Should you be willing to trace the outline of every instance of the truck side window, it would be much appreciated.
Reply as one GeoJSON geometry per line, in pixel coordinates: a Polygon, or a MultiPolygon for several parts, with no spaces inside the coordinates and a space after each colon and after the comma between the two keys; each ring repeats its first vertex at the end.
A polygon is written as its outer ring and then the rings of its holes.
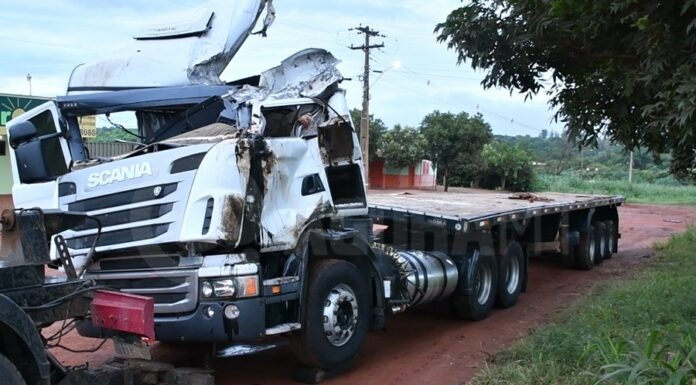
{"type": "Polygon", "coordinates": [[[316,136],[316,128],[322,118],[321,112],[322,108],[315,104],[301,104],[299,105],[262,108],[261,110],[266,122],[263,134],[266,137],[311,137],[316,136]]]}
{"type": "Polygon", "coordinates": [[[60,142],[60,137],[55,134],[60,131],[55,127],[53,115],[49,109],[30,119],[31,123],[33,123],[37,130],[37,134],[36,139],[22,144],[15,150],[15,155],[18,165],[22,165],[18,169],[20,180],[23,183],[29,183],[42,182],[53,180],[67,172],[67,168],[60,142]]]}
{"type": "Polygon", "coordinates": [[[54,119],[50,110],[47,110],[34,117],[29,120],[33,123],[36,128],[38,133],[37,135],[40,139],[41,136],[48,135],[58,132],[60,130],[57,130],[54,123],[54,119]]]}

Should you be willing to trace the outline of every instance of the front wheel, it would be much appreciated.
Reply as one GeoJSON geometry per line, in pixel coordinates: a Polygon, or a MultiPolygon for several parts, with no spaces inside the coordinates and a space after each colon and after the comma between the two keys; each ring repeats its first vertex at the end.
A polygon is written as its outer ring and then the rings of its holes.
{"type": "Polygon", "coordinates": [[[367,290],[368,285],[364,276],[356,266],[345,261],[329,259],[316,262],[311,268],[308,281],[305,323],[301,331],[292,336],[291,344],[296,357],[303,363],[316,368],[329,369],[339,369],[348,366],[359,352],[367,332],[369,320],[369,294],[367,290]]]}
{"type": "Polygon", "coordinates": [[[0,355],[0,378],[2,379],[1,383],[9,385],[26,385],[26,382],[17,368],[8,358],[1,354],[0,355]]]}

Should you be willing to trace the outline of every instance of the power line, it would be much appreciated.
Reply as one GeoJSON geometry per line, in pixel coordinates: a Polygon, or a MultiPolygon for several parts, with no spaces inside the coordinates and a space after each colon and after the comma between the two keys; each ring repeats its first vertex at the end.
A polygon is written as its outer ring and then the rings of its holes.
{"type": "Polygon", "coordinates": [[[428,99],[442,105],[447,105],[459,109],[465,107],[470,110],[474,110],[477,112],[481,112],[485,115],[492,116],[531,131],[540,132],[541,130],[525,123],[519,122],[514,119],[484,108],[482,108],[478,105],[474,106],[467,104],[439,98],[427,94],[413,87],[408,86],[409,82],[396,82],[394,83],[388,80],[384,81],[392,85],[401,91],[408,91],[419,96],[421,98],[428,99]]]}
{"type": "MultiPolygon", "coordinates": [[[[518,121],[513,118],[504,115],[481,107],[477,104],[475,107],[467,104],[456,104],[448,100],[439,99],[431,96],[426,95],[422,92],[417,90],[414,88],[410,88],[409,90],[420,95],[420,97],[424,97],[433,101],[459,108],[466,107],[471,110],[474,109],[478,112],[482,112],[486,115],[490,116],[494,116],[499,119],[508,121],[509,123],[531,131],[540,132],[541,129],[532,126],[523,122],[518,121]]],[[[411,70],[402,64],[400,71],[395,71],[399,76],[416,80],[425,80],[429,85],[431,75],[411,70]]],[[[394,85],[402,89],[408,89],[404,84],[411,84],[407,82],[403,84],[399,83],[394,85]]],[[[384,66],[385,64],[376,59],[372,59],[373,62],[384,66]]],[[[478,80],[477,78],[467,79],[460,77],[454,77],[463,80],[478,80]]]]}

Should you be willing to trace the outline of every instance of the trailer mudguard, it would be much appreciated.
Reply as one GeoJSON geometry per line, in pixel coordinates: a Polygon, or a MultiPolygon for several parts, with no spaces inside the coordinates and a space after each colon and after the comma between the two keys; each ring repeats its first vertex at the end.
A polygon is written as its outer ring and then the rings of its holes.
{"type": "Polygon", "coordinates": [[[574,230],[578,231],[585,232],[589,229],[595,212],[595,208],[591,208],[587,210],[583,210],[573,211],[569,213],[569,224],[570,230],[574,230]]]}
{"type": "MultiPolygon", "coordinates": [[[[459,273],[461,277],[466,279],[459,279],[460,284],[463,284],[463,286],[456,290],[461,293],[469,295],[474,291],[475,277],[474,278],[475,272],[474,267],[478,262],[481,257],[483,251],[477,250],[472,250],[466,258],[461,260],[461,265],[459,269],[459,273]]],[[[493,254],[487,254],[490,255],[495,255],[493,254]]]]}
{"type": "Polygon", "coordinates": [[[50,384],[50,366],[43,343],[34,323],[28,314],[14,302],[0,293],[0,342],[0,352],[13,362],[21,372],[28,384],[50,384]],[[13,342],[14,346],[5,346],[8,341],[13,342]]]}

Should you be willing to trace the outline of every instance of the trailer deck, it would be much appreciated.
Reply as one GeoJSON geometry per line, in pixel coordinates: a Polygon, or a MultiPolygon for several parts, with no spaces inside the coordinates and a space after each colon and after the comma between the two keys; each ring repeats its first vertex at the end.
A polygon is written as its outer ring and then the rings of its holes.
{"type": "Polygon", "coordinates": [[[592,208],[600,206],[619,206],[626,200],[623,196],[594,195],[545,192],[536,194],[489,192],[478,190],[462,190],[449,192],[414,190],[396,192],[392,191],[383,192],[372,190],[369,195],[369,214],[376,223],[382,223],[386,220],[399,221],[409,221],[420,220],[437,227],[444,227],[453,231],[469,231],[486,228],[499,223],[522,220],[546,214],[559,213],[592,208]]]}

